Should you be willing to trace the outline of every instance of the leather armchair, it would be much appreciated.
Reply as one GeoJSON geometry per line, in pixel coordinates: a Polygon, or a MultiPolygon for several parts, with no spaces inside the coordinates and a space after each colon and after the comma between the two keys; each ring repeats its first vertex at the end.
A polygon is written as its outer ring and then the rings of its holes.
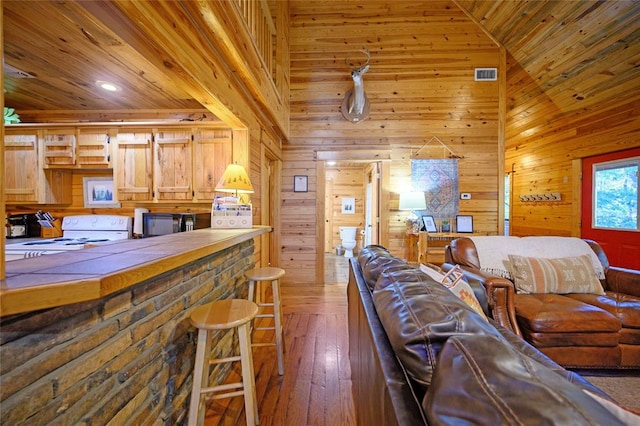
{"type": "Polygon", "coordinates": [[[606,294],[518,294],[511,280],[482,272],[476,247],[472,239],[464,237],[453,240],[445,249],[445,262],[441,268],[448,270],[458,263],[468,277],[478,280],[485,288],[492,318],[497,322],[523,338],[560,364],[567,367],[590,368],[636,368],[640,367],[640,271],[611,266],[603,250],[595,241],[585,239],[604,267],[605,277],[601,282],[606,294]]]}

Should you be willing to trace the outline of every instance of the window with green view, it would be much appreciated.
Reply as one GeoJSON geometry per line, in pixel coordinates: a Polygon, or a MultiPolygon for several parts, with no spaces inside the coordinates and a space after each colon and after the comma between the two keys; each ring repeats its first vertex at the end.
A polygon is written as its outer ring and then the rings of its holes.
{"type": "Polygon", "coordinates": [[[639,197],[638,186],[640,158],[634,158],[620,161],[598,164],[594,165],[593,204],[593,227],[624,230],[640,230],[638,219],[638,207],[639,197]]]}

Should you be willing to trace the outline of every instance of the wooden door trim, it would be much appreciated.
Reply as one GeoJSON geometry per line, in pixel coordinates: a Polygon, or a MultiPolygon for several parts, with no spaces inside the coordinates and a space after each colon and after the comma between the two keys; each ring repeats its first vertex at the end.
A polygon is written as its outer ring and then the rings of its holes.
{"type": "Polygon", "coordinates": [[[316,212],[322,212],[322,214],[316,214],[316,282],[324,284],[324,271],[325,269],[324,254],[325,217],[325,203],[326,185],[325,181],[326,177],[325,161],[318,161],[316,169],[316,212]]]}

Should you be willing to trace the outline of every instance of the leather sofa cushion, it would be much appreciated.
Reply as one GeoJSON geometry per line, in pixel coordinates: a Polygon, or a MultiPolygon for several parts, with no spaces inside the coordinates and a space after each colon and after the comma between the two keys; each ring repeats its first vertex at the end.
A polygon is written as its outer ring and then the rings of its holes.
{"type": "Polygon", "coordinates": [[[391,255],[388,250],[384,247],[379,245],[368,245],[359,251],[358,258],[358,262],[361,268],[364,269],[365,265],[372,259],[378,256],[390,257],[391,255]]]}
{"type": "MultiPolygon", "coordinates": [[[[636,345],[640,345],[640,329],[623,328],[619,334],[619,343],[621,344],[636,345]]],[[[637,363],[640,365],[640,362],[637,363]]]]}
{"type": "Polygon", "coordinates": [[[405,260],[393,256],[385,249],[380,246],[367,246],[365,249],[361,250],[358,261],[362,270],[365,281],[370,290],[372,291],[381,273],[386,270],[404,270],[415,269],[407,264],[405,260]]]}
{"type": "Polygon", "coordinates": [[[437,358],[442,346],[450,336],[465,334],[482,334],[495,336],[502,340],[498,330],[442,285],[436,282],[417,269],[407,270],[385,271],[380,275],[373,292],[373,298],[377,313],[392,346],[399,360],[416,386],[416,394],[423,395],[431,380],[431,376],[436,367],[437,358]]]}
{"type": "Polygon", "coordinates": [[[609,425],[625,424],[585,392],[584,388],[568,381],[552,370],[515,350],[503,341],[492,336],[466,335],[452,337],[444,344],[431,384],[423,401],[423,408],[428,418],[429,425],[471,424],[496,425],[507,424],[566,425],[570,424],[609,425]]]}
{"type": "Polygon", "coordinates": [[[604,295],[586,294],[568,294],[567,296],[571,298],[600,308],[616,316],[622,322],[622,327],[640,329],[640,298],[635,296],[612,292],[608,292],[604,295]]]}
{"type": "Polygon", "coordinates": [[[551,294],[517,294],[515,298],[515,305],[518,324],[522,327],[535,332],[574,333],[585,333],[608,332],[617,333],[621,327],[620,321],[612,314],[600,308],[563,295],[551,294]]]}

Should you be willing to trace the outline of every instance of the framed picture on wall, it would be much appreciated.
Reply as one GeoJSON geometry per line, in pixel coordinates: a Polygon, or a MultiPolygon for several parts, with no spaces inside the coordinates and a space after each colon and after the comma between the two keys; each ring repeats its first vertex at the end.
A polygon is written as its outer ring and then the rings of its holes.
{"type": "Polygon", "coordinates": [[[424,215],[426,216],[422,216],[423,223],[427,232],[435,233],[437,232],[437,228],[435,222],[434,217],[430,215],[424,215]]]}
{"type": "Polygon", "coordinates": [[[294,192],[308,192],[308,176],[304,175],[295,175],[294,178],[294,192]]]}
{"type": "Polygon", "coordinates": [[[457,233],[473,233],[473,216],[469,215],[457,215],[456,219],[457,233]]]}
{"type": "Polygon", "coordinates": [[[120,203],[115,202],[115,198],[113,178],[107,177],[83,177],[84,208],[117,208],[122,207],[120,203]]]}
{"type": "Polygon", "coordinates": [[[341,213],[344,214],[355,214],[355,198],[342,198],[342,206],[341,213]]]}

